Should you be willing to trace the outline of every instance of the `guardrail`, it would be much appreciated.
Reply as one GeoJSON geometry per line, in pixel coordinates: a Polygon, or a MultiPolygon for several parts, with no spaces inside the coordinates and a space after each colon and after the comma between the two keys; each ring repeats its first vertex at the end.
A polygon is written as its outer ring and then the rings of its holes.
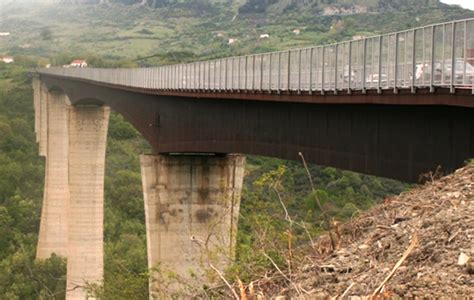
{"type": "Polygon", "coordinates": [[[426,26],[403,31],[321,46],[211,60],[149,68],[122,69],[72,68],[59,68],[39,69],[37,73],[84,79],[123,86],[162,90],[203,91],[248,91],[277,93],[282,91],[303,92],[307,93],[333,91],[332,92],[375,89],[379,91],[392,88],[395,92],[403,88],[411,88],[414,93],[418,87],[429,88],[434,91],[435,87],[449,87],[452,93],[457,88],[472,89],[474,95],[474,18],[426,26]]]}

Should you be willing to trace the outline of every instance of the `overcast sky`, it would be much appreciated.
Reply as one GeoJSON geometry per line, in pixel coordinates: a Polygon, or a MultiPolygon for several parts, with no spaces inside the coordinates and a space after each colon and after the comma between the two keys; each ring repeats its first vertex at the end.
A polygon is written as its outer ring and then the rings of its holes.
{"type": "Polygon", "coordinates": [[[472,10],[474,10],[474,0],[441,0],[441,2],[448,4],[456,4],[460,5],[465,8],[472,10]]]}

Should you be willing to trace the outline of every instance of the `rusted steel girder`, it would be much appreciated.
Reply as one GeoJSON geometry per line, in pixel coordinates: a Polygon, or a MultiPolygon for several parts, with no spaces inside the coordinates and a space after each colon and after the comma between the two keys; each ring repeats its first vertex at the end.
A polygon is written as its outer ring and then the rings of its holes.
{"type": "Polygon", "coordinates": [[[152,146],[155,153],[186,153],[190,152],[217,153],[237,153],[261,155],[295,160],[299,159],[298,152],[302,152],[309,162],[369,174],[414,182],[418,180],[420,174],[433,170],[440,166],[448,173],[463,164],[465,160],[474,157],[474,110],[468,100],[474,101],[473,97],[465,93],[451,94],[441,90],[434,94],[423,92],[415,94],[402,92],[398,94],[388,93],[384,95],[374,94],[330,95],[266,95],[279,98],[256,99],[265,95],[233,94],[236,99],[217,95],[211,97],[203,93],[170,96],[142,91],[95,84],[87,81],[62,79],[58,77],[41,75],[41,79],[51,89],[62,89],[74,105],[105,103],[120,113],[138,129],[152,146]],[[295,101],[306,97],[310,100],[295,101]]]}

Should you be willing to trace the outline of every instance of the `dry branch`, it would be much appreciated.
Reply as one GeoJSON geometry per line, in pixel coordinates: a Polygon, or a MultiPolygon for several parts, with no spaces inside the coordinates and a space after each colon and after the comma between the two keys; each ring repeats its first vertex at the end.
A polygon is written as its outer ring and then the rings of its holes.
{"type": "Polygon", "coordinates": [[[394,275],[396,271],[402,264],[405,260],[411,253],[418,243],[418,237],[416,233],[412,236],[412,240],[409,246],[406,250],[403,255],[386,278],[383,281],[379,286],[373,293],[371,297],[372,298],[379,294],[384,286],[390,279],[394,275]]]}

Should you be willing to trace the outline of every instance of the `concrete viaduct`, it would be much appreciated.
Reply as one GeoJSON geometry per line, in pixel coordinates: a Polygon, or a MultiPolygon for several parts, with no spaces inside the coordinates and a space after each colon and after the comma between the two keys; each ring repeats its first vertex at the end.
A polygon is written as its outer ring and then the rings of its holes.
{"type": "MultiPolygon", "coordinates": [[[[246,155],[261,155],[296,160],[300,151],[309,162],[369,174],[416,182],[421,174],[435,170],[439,165],[445,173],[453,171],[474,155],[474,18],[329,45],[153,68],[129,69],[72,69],[62,68],[40,69],[33,73],[36,136],[40,154],[46,158],[46,175],[37,257],[42,260],[54,253],[67,257],[67,299],[85,299],[84,282],[100,282],[103,277],[103,215],[105,150],[110,109],[122,114],[152,146],[153,153],[141,156],[142,175],[146,217],[148,260],[150,269],[158,264],[185,277],[192,268],[203,281],[209,263],[223,267],[233,253],[246,155]]],[[[151,295],[159,289],[158,283],[150,282],[151,295]]]]}

